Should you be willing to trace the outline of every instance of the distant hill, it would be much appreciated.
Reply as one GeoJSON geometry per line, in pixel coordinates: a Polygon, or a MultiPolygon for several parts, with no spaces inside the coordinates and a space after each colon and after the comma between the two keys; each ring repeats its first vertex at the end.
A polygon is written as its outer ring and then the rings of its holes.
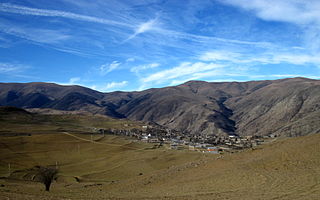
{"type": "Polygon", "coordinates": [[[197,135],[208,135],[212,134],[219,135],[260,135],[297,136],[320,132],[320,81],[303,78],[242,82],[229,82],[213,83],[201,81],[190,81],[177,86],[146,90],[139,92],[121,92],[103,93],[79,86],[62,86],[50,83],[0,83],[0,105],[28,108],[50,108],[59,110],[78,111],[84,111],[96,114],[101,114],[116,118],[127,118],[133,120],[139,120],[147,122],[154,122],[170,128],[197,135]]]}

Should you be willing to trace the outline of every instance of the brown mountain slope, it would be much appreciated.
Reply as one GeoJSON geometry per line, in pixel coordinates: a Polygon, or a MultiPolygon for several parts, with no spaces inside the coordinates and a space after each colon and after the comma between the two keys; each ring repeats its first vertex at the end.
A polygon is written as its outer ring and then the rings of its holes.
{"type": "Polygon", "coordinates": [[[193,81],[174,87],[148,90],[142,92],[118,110],[121,113],[132,119],[147,121],[154,121],[162,125],[196,134],[221,134],[258,135],[268,135],[270,134],[291,136],[304,135],[315,132],[320,129],[319,121],[320,117],[319,105],[320,99],[320,81],[301,78],[285,79],[273,81],[263,81],[220,83],[210,83],[198,81],[193,81]]]}
{"type": "Polygon", "coordinates": [[[247,95],[228,99],[227,105],[234,111],[233,119],[237,122],[238,135],[259,135],[272,134],[294,136],[303,135],[316,132],[320,129],[319,123],[320,119],[320,81],[304,79],[285,79],[275,81],[271,84],[257,90],[247,95]]]}
{"type": "Polygon", "coordinates": [[[99,100],[103,98],[105,94],[91,89],[79,86],[63,86],[51,83],[46,83],[37,82],[33,83],[0,83],[0,105],[6,105],[19,107],[26,108],[51,108],[61,110],[71,110],[69,111],[77,110],[86,111],[94,113],[106,114],[106,115],[119,118],[124,118],[116,112],[115,112],[113,107],[109,107],[109,105],[101,105],[101,102],[99,100]]]}
{"type": "Polygon", "coordinates": [[[9,105],[27,108],[51,108],[63,110],[79,110],[102,114],[118,118],[125,118],[150,122],[155,122],[161,125],[187,133],[207,135],[213,134],[218,135],[230,134],[249,135],[267,135],[271,134],[293,136],[314,133],[320,129],[319,121],[320,117],[320,81],[302,78],[296,78],[271,81],[230,82],[214,83],[199,81],[191,81],[178,86],[146,90],[139,92],[122,92],[102,93],[86,88],[78,86],[63,86],[45,83],[10,84],[0,83],[0,105],[9,105]]]}

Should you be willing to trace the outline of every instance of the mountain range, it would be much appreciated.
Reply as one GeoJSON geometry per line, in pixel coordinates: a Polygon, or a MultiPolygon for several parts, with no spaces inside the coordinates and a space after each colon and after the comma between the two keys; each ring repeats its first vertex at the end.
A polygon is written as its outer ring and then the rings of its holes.
{"type": "Polygon", "coordinates": [[[161,88],[154,88],[142,91],[104,93],[80,86],[64,86],[51,83],[34,82],[30,83],[0,83],[0,106],[14,106],[22,108],[46,108],[71,111],[84,111],[96,114],[101,114],[116,118],[126,118],[133,120],[156,123],[165,127],[194,135],[239,135],[243,136],[250,135],[300,136],[320,132],[320,80],[301,78],[242,82],[214,82],[192,81],[176,86],[161,88]]]}

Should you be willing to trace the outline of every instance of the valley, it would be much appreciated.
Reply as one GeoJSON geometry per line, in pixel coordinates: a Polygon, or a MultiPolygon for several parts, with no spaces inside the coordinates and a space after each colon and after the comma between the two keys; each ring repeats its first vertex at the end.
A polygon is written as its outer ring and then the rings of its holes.
{"type": "Polygon", "coordinates": [[[0,199],[156,199],[242,199],[247,200],[270,199],[295,199],[318,200],[320,195],[320,149],[319,120],[320,84],[318,80],[296,78],[267,81],[216,83],[193,81],[172,87],[153,89],[137,92],[124,92],[102,93],[78,86],[62,86],[46,83],[8,84],[0,84],[0,199]],[[45,191],[42,183],[38,182],[35,178],[41,166],[59,170],[49,192],[45,191]]]}
{"type": "Polygon", "coordinates": [[[320,134],[314,134],[292,138],[279,138],[269,143],[234,153],[211,154],[185,150],[173,150],[167,145],[155,148],[154,144],[138,141],[131,137],[118,135],[100,134],[90,134],[88,127],[93,125],[103,128],[125,128],[129,125],[139,128],[143,123],[125,120],[117,120],[99,116],[72,114],[44,115],[26,113],[22,110],[10,108],[10,113],[0,115],[6,119],[6,129],[2,129],[0,148],[0,199],[118,199],[253,199],[318,199],[320,188],[320,134]],[[59,170],[57,178],[52,184],[50,192],[46,192],[42,184],[32,180],[33,170],[35,166],[48,166],[59,170]],[[28,119],[29,114],[34,118],[28,119]],[[33,123],[35,119],[39,125],[33,123]]]}
{"type": "Polygon", "coordinates": [[[7,178],[0,178],[0,189],[1,199],[127,199],[212,199],[216,198],[225,199],[318,199],[320,188],[320,163],[319,134],[287,139],[281,139],[271,144],[263,145],[256,149],[249,149],[240,153],[215,155],[182,150],[171,150],[164,147],[153,150],[150,144],[133,142],[125,137],[113,136],[109,135],[97,142],[91,142],[88,135],[78,134],[74,137],[64,134],[45,134],[43,135],[21,136],[1,136],[1,155],[0,172],[2,177],[8,177],[8,163],[11,163],[11,175],[7,178]],[[52,185],[50,192],[45,192],[42,184],[28,180],[28,169],[38,165],[57,166],[59,170],[58,178],[52,185]]]}
{"type": "Polygon", "coordinates": [[[274,200],[320,200],[320,4],[320,0],[252,0],[94,0],[0,0],[0,200],[274,200]]]}

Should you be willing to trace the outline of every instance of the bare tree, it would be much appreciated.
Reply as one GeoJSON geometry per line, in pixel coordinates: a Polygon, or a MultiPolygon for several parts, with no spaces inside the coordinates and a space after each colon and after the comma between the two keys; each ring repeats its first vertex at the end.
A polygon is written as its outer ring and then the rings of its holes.
{"type": "Polygon", "coordinates": [[[37,180],[45,185],[45,190],[48,191],[49,191],[52,181],[55,179],[58,173],[58,170],[54,168],[44,167],[39,167],[38,170],[38,174],[37,172],[36,178],[37,180]]]}

